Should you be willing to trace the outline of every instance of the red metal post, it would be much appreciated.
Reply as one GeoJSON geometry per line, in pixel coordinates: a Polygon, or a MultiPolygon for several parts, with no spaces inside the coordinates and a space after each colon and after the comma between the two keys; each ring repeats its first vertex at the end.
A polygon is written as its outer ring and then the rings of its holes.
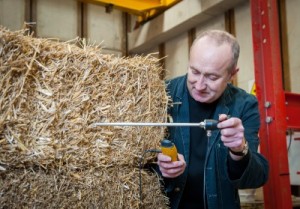
{"type": "Polygon", "coordinates": [[[270,173],[269,180],[264,187],[264,199],[265,209],[292,209],[291,191],[286,140],[286,130],[287,126],[286,117],[285,97],[282,80],[282,73],[281,52],[279,26],[278,7],[277,0],[251,0],[252,30],[254,58],[255,76],[257,96],[259,103],[259,107],[261,115],[261,127],[260,131],[261,147],[261,153],[269,160],[270,168],[270,173]]]}

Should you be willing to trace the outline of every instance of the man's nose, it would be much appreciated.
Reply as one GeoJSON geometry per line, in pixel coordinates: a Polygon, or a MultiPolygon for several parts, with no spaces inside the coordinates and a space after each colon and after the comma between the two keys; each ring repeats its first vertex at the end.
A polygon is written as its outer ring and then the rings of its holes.
{"type": "Polygon", "coordinates": [[[202,90],[206,88],[206,81],[204,76],[202,74],[197,80],[195,84],[195,88],[198,90],[202,90]]]}

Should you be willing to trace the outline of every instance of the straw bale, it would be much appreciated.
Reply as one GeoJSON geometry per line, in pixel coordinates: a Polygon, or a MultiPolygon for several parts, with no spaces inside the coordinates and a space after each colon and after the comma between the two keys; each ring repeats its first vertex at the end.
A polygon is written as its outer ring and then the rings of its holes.
{"type": "Polygon", "coordinates": [[[105,208],[111,209],[120,208],[150,208],[154,206],[158,208],[162,208],[164,202],[166,201],[160,192],[159,183],[153,173],[143,173],[143,189],[144,196],[143,203],[143,207],[140,207],[138,188],[138,170],[127,167],[116,169],[117,168],[94,169],[93,172],[89,171],[74,173],[66,175],[50,170],[17,170],[7,173],[6,178],[3,182],[2,188],[1,207],[4,208],[37,208],[105,208]]]}
{"type": "MultiPolygon", "coordinates": [[[[82,40],[77,39],[63,43],[56,40],[37,38],[28,35],[24,35],[25,31],[12,32],[0,26],[0,206],[11,208],[46,208],[137,208],[139,204],[138,165],[140,157],[144,150],[157,148],[165,133],[165,128],[159,127],[94,127],[92,123],[105,122],[166,122],[167,116],[167,107],[169,99],[165,91],[164,81],[160,77],[162,70],[157,59],[151,56],[119,57],[112,55],[102,54],[99,46],[85,44],[82,40]]],[[[143,185],[144,207],[166,208],[167,200],[162,193],[156,174],[144,171],[142,175],[143,185]]],[[[148,155],[145,161],[150,162],[154,160],[154,155],[148,155]]]]}

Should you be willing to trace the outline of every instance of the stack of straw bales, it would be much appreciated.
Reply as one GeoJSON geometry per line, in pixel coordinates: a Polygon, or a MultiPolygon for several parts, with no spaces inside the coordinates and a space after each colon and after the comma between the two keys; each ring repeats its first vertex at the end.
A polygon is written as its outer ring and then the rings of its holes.
{"type": "MultiPolygon", "coordinates": [[[[166,208],[168,200],[163,194],[156,174],[142,170],[142,183],[143,204],[140,206],[139,191],[139,160],[144,150],[158,147],[165,131],[163,127],[94,127],[93,122],[166,122],[168,98],[165,89],[164,82],[160,77],[162,70],[156,58],[139,56],[128,58],[119,58],[112,55],[101,54],[99,46],[88,46],[78,39],[66,43],[24,35],[24,31],[11,32],[0,26],[0,204],[2,208],[104,208],[108,209],[125,208],[166,208]]],[[[155,155],[147,155],[145,162],[154,160],[155,155]]]]}

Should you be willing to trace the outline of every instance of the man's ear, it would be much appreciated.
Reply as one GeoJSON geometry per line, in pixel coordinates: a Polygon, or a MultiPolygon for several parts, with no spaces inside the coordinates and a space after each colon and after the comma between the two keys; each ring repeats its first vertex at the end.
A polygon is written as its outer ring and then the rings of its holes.
{"type": "Polygon", "coordinates": [[[236,68],[234,69],[230,72],[230,80],[236,75],[239,70],[239,68],[238,67],[234,67],[236,68]]]}

